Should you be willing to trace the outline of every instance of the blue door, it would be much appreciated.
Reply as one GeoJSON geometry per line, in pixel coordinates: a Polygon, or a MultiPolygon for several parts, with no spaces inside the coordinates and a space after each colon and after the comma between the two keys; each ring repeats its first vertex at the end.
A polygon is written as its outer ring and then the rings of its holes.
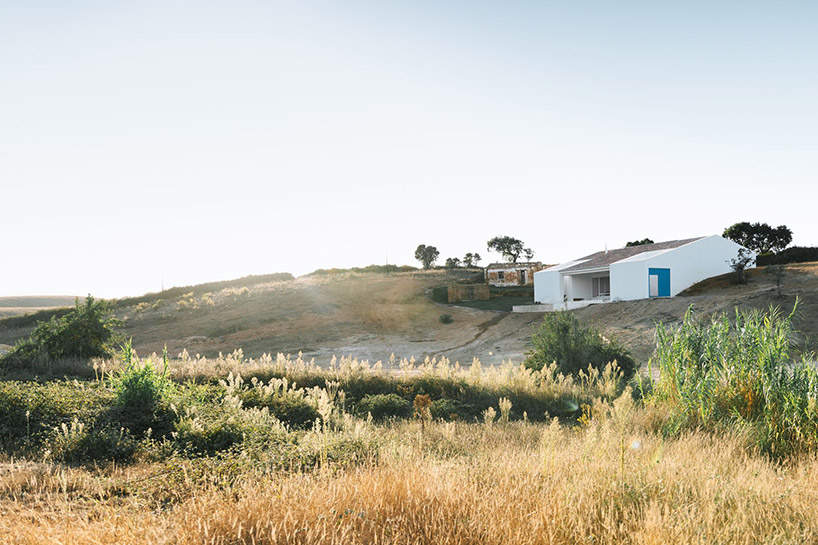
{"type": "Polygon", "coordinates": [[[660,268],[649,268],[649,297],[670,297],[670,269],[660,268]]]}

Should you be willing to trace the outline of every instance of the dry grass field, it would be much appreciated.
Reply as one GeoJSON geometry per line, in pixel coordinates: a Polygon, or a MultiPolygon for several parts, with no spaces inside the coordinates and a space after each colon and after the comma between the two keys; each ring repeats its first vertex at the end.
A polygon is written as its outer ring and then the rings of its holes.
{"type": "Polygon", "coordinates": [[[781,465],[747,452],[743,437],[693,433],[667,440],[650,431],[651,414],[629,407],[623,421],[618,414],[583,428],[516,422],[501,424],[433,423],[424,432],[419,422],[364,427],[358,432],[376,437],[380,448],[374,457],[348,469],[330,466],[302,472],[273,471],[249,466],[235,479],[219,479],[218,470],[203,476],[191,461],[178,462],[168,483],[167,465],[94,468],[67,467],[53,463],[7,461],[0,466],[0,541],[12,544],[90,543],[155,544],[363,544],[367,543],[444,544],[626,543],[641,544],[686,543],[752,544],[759,543],[814,543],[818,538],[818,462],[813,456],[781,465]]]}
{"type": "Polygon", "coordinates": [[[112,360],[54,362],[55,371],[92,366],[86,380],[0,381],[0,445],[0,542],[14,544],[507,544],[815,543],[818,539],[818,372],[809,364],[793,363],[791,319],[785,315],[748,313],[734,326],[725,321],[686,322],[682,328],[659,334],[656,361],[663,373],[656,381],[646,374],[626,382],[613,365],[572,376],[559,374],[556,363],[537,371],[516,364],[462,366],[445,359],[405,360],[371,363],[348,358],[317,363],[283,355],[246,359],[240,351],[213,359],[182,353],[178,359],[136,358],[129,351],[112,360]]]}
{"type": "MultiPolygon", "coordinates": [[[[780,296],[771,278],[759,269],[745,287],[713,279],[674,299],[600,305],[574,313],[620,338],[644,362],[655,346],[655,320],[677,325],[691,303],[705,315],[734,308],[751,309],[801,302],[791,330],[789,321],[747,321],[736,331],[718,325],[704,337],[692,324],[653,356],[662,375],[643,376],[644,393],[609,372],[565,378],[552,367],[539,373],[501,359],[509,352],[519,364],[538,318],[439,305],[428,299],[428,288],[457,279],[449,272],[319,276],[147,300],[114,308],[140,352],[181,351],[163,372],[163,358],[43,362],[12,372],[0,386],[0,543],[21,544],[279,544],[720,543],[818,543],[817,375],[810,365],[779,374],[780,362],[792,361],[791,344],[815,333],[818,266],[808,264],[787,267],[780,296]],[[231,347],[244,345],[253,357],[271,346],[309,349],[305,358],[248,357],[231,347]],[[707,338],[716,367],[696,365],[697,338],[707,338]],[[407,360],[391,356],[417,348],[419,354],[455,353],[456,358],[407,360]],[[363,359],[331,359],[331,353],[357,353],[363,359]],[[453,325],[438,322],[443,311],[454,316],[453,325]],[[34,375],[85,379],[31,380],[34,375]],[[138,396],[152,394],[150,409],[138,396]],[[469,349],[484,363],[474,366],[469,349]]],[[[31,328],[27,325],[0,338],[9,343],[31,328]]]]}

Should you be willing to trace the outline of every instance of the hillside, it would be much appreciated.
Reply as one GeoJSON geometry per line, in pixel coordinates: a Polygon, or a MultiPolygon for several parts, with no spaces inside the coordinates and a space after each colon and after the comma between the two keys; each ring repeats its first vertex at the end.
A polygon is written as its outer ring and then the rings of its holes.
{"type": "MultiPolygon", "coordinates": [[[[354,273],[304,276],[293,280],[261,281],[204,291],[193,287],[184,294],[179,289],[119,302],[116,314],[123,322],[122,333],[132,338],[139,353],[161,352],[165,344],[173,356],[186,349],[192,354],[215,355],[241,348],[247,356],[281,352],[294,354],[300,351],[324,364],[333,355],[351,355],[372,361],[389,359],[391,354],[401,357],[445,356],[468,365],[475,356],[485,363],[498,363],[504,359],[522,360],[530,345],[531,333],[541,319],[541,314],[516,314],[433,303],[429,296],[429,289],[467,278],[469,271],[419,271],[388,274],[354,273]],[[451,314],[453,324],[441,324],[440,314],[451,314]]],[[[655,321],[678,322],[690,305],[706,313],[745,308],[766,308],[772,305],[790,309],[797,295],[801,300],[798,326],[808,339],[818,337],[818,264],[789,265],[782,281],[782,295],[778,296],[773,278],[760,269],[753,270],[748,285],[734,287],[724,278],[710,279],[674,298],[597,305],[574,311],[584,322],[591,323],[628,345],[640,361],[645,362],[652,350],[655,321]]],[[[32,330],[34,320],[0,320],[0,343],[9,344],[32,330]]]]}
{"type": "Polygon", "coordinates": [[[69,306],[73,306],[75,301],[75,296],[7,296],[5,297],[0,297],[0,318],[23,315],[38,311],[69,306]]]}
{"type": "Polygon", "coordinates": [[[667,299],[650,299],[591,306],[575,311],[582,321],[596,324],[602,329],[615,335],[631,349],[640,361],[645,362],[649,358],[653,348],[656,321],[668,324],[678,323],[691,305],[700,313],[707,314],[726,312],[733,314],[735,308],[745,309],[778,307],[787,312],[792,310],[795,300],[799,299],[799,310],[795,324],[810,349],[815,349],[811,341],[818,338],[818,263],[788,264],[781,282],[781,293],[779,297],[774,278],[763,267],[749,271],[747,285],[732,285],[729,275],[712,278],[695,285],[676,297],[667,299]]]}

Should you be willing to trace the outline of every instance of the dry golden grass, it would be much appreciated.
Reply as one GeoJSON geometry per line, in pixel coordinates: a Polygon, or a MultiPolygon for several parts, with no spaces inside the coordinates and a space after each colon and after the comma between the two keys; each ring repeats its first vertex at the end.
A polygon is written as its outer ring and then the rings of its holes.
{"type": "Polygon", "coordinates": [[[0,543],[131,543],[226,544],[309,543],[332,544],[383,543],[487,544],[530,543],[813,543],[818,541],[818,459],[808,458],[781,465],[748,453],[745,439],[694,433],[666,441],[642,427],[655,416],[620,400],[614,407],[597,407],[595,419],[578,431],[557,424],[497,423],[491,426],[460,423],[435,423],[422,432],[418,421],[371,429],[381,442],[380,461],[345,470],[330,467],[303,473],[280,473],[248,480],[231,488],[196,485],[172,508],[151,496],[150,486],[162,487],[161,476],[145,489],[120,487],[123,480],[144,478],[152,469],[138,466],[125,470],[90,471],[37,464],[6,464],[0,487],[0,543]]]}

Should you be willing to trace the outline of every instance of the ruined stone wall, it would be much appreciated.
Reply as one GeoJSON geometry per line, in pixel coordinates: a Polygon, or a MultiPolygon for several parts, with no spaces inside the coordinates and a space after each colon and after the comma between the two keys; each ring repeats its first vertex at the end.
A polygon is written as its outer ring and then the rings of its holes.
{"type": "Polygon", "coordinates": [[[486,280],[489,284],[502,287],[507,286],[525,285],[529,286],[534,284],[534,273],[545,268],[541,265],[521,265],[514,267],[510,266],[507,268],[490,268],[486,269],[486,280]],[[520,284],[520,270],[525,270],[525,282],[520,284]],[[501,280],[501,272],[503,277],[501,280]]]}
{"type": "Polygon", "coordinates": [[[490,298],[490,293],[488,284],[456,284],[448,287],[448,303],[454,303],[464,301],[487,300],[490,298]]]}

